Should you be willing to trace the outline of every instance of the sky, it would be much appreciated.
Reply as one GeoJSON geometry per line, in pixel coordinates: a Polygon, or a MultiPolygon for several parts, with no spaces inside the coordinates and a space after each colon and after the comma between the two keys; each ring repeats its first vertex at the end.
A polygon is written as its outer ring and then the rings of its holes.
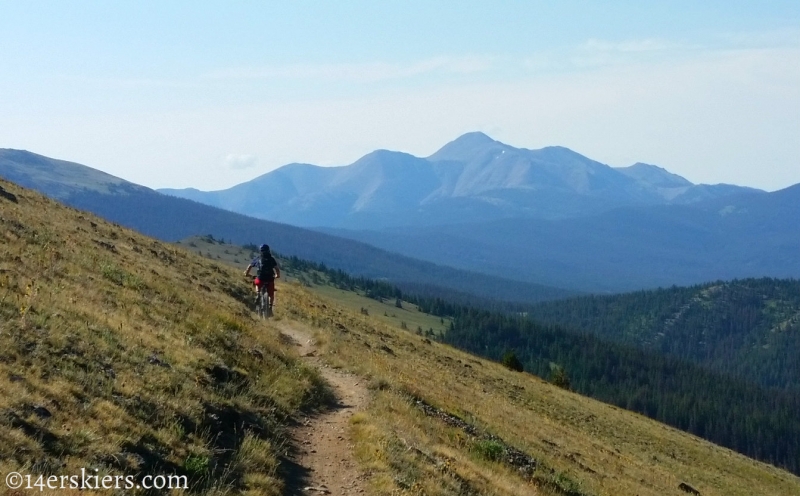
{"type": "Polygon", "coordinates": [[[295,161],[327,166],[348,164],[378,148],[427,156],[465,132],[481,131],[511,146],[534,149],[557,144],[614,167],[641,162],[659,165],[696,183],[732,183],[774,191],[800,182],[800,3],[796,1],[482,1],[202,1],[0,1],[0,147],[20,149],[87,165],[149,187],[193,187],[206,190],[227,188],[295,161]]]}

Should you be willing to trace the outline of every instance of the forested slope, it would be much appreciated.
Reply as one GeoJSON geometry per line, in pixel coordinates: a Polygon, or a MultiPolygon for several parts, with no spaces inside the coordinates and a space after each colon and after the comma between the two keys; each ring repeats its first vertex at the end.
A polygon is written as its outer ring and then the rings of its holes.
{"type": "Polygon", "coordinates": [[[575,391],[645,415],[753,457],[800,474],[800,394],[795,390],[780,390],[765,388],[749,382],[706,369],[696,364],[662,355],[652,351],[643,351],[633,346],[604,341],[594,336],[567,330],[556,325],[543,325],[526,318],[470,309],[462,309],[454,311],[452,328],[444,335],[444,341],[462,349],[497,360],[501,359],[505,353],[514,352],[526,370],[547,379],[562,373],[575,391]]]}
{"type": "Polygon", "coordinates": [[[800,280],[762,278],[709,283],[690,287],[677,287],[609,296],[588,296],[535,305],[530,310],[530,316],[539,321],[553,323],[589,332],[605,339],[627,344],[696,363],[713,370],[764,386],[800,390],[800,280]]]}

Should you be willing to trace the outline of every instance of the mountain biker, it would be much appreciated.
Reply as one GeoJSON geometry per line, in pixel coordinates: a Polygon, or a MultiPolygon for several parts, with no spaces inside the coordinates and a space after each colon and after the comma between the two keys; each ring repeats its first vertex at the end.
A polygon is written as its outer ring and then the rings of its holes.
{"type": "Polygon", "coordinates": [[[272,255],[268,245],[262,244],[259,249],[261,254],[253,259],[244,273],[245,277],[250,277],[250,271],[254,268],[257,270],[256,275],[256,279],[254,280],[256,292],[256,302],[258,302],[259,292],[265,288],[268,296],[268,302],[269,310],[271,311],[274,303],[275,295],[275,287],[274,282],[275,278],[280,278],[280,268],[276,260],[272,255]]]}

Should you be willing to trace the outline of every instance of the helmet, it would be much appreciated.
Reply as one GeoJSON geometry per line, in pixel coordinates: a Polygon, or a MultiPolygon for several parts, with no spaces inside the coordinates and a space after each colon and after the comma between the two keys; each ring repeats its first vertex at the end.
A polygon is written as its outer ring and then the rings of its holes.
{"type": "Polygon", "coordinates": [[[270,249],[268,245],[266,244],[262,244],[260,247],[260,252],[263,253],[270,253],[270,249]]]}

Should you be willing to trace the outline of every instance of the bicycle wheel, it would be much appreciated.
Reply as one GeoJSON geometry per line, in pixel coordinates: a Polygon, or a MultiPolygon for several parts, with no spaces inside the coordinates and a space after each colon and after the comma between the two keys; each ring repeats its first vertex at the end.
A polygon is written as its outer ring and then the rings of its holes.
{"type": "Polygon", "coordinates": [[[264,297],[263,292],[259,291],[257,296],[256,303],[256,307],[255,309],[257,314],[260,318],[264,318],[265,316],[264,303],[264,297]]]}

